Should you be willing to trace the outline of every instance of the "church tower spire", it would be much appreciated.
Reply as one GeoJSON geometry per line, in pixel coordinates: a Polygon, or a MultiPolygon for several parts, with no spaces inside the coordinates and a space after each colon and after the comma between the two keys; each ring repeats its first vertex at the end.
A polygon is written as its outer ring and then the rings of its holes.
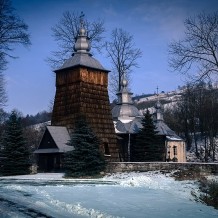
{"type": "Polygon", "coordinates": [[[70,129],[74,129],[76,120],[81,114],[86,116],[87,121],[100,140],[101,144],[100,151],[105,154],[109,161],[118,161],[118,148],[116,143],[117,141],[113,122],[111,112],[108,91],[108,75],[109,71],[104,68],[89,52],[91,48],[83,20],[84,14],[82,13],[80,17],[80,26],[76,40],[73,54],[59,69],[55,71],[56,75],[56,92],[53,110],[52,114],[51,125],[56,126],[64,126],[70,129]]]}
{"type": "Polygon", "coordinates": [[[155,107],[155,111],[156,110],[154,114],[155,116],[155,120],[156,122],[165,120],[163,118],[163,106],[160,102],[159,98],[158,87],[157,88],[157,101],[154,107],[155,107]]]}
{"type": "Polygon", "coordinates": [[[117,93],[118,99],[118,104],[133,104],[131,96],[132,96],[132,93],[128,91],[127,85],[128,87],[128,82],[125,77],[125,73],[124,72],[123,78],[121,84],[121,88],[120,92],[117,93]]]}
{"type": "Polygon", "coordinates": [[[89,53],[89,52],[91,48],[88,36],[87,35],[86,28],[85,30],[84,23],[84,16],[83,12],[81,12],[80,19],[80,26],[78,34],[76,38],[76,42],[74,46],[74,51],[77,53],[89,53]]]}
{"type": "Polygon", "coordinates": [[[139,111],[133,103],[132,98],[132,93],[128,91],[128,82],[125,77],[125,73],[124,73],[121,85],[121,90],[117,93],[118,99],[117,105],[112,109],[112,115],[114,119],[120,119],[118,120],[129,119],[133,119],[136,117],[140,116],[140,112],[139,111]]]}

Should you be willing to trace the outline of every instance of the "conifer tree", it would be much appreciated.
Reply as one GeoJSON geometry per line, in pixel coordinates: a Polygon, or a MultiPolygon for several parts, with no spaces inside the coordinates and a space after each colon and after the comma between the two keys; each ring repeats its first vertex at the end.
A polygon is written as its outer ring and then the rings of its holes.
{"type": "Polygon", "coordinates": [[[139,131],[136,138],[136,141],[133,147],[133,160],[137,162],[154,161],[158,161],[162,160],[162,155],[160,151],[160,147],[159,140],[157,134],[156,128],[153,122],[152,116],[149,111],[148,109],[147,111],[144,115],[144,117],[142,120],[142,126],[143,126],[139,131]]]}
{"type": "Polygon", "coordinates": [[[84,116],[80,116],[75,124],[75,129],[68,144],[69,145],[74,147],[74,150],[65,153],[64,162],[65,176],[69,177],[88,176],[96,175],[98,174],[105,169],[105,161],[102,155],[99,150],[100,142],[96,135],[94,134],[92,130],[88,125],[84,116]]]}
{"type": "Polygon", "coordinates": [[[0,155],[3,160],[1,165],[0,172],[1,175],[16,175],[29,174],[30,172],[30,151],[27,145],[23,136],[23,132],[21,124],[20,119],[15,111],[12,111],[8,121],[7,120],[5,131],[3,134],[1,142],[0,151],[0,155]]]}

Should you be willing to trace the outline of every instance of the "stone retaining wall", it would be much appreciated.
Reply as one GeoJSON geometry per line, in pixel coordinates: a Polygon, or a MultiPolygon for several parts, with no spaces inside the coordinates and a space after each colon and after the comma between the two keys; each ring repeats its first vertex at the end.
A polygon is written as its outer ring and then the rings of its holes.
{"type": "Polygon", "coordinates": [[[188,170],[199,171],[203,173],[207,173],[218,174],[218,163],[195,163],[189,162],[185,163],[165,162],[116,162],[109,162],[107,166],[107,173],[127,172],[136,171],[140,172],[153,171],[159,170],[164,171],[183,170],[188,170]]]}

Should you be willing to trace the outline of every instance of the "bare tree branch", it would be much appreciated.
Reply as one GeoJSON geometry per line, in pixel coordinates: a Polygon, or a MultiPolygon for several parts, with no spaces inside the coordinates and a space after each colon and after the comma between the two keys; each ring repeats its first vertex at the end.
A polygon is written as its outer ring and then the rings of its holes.
{"type": "Polygon", "coordinates": [[[8,57],[12,58],[16,58],[12,52],[14,49],[16,45],[21,44],[25,46],[31,45],[28,32],[28,26],[20,18],[15,12],[15,11],[12,6],[10,0],[0,0],[0,107],[4,106],[6,102],[7,98],[6,99],[5,84],[3,72],[6,68],[8,63],[8,57]]]}
{"type": "Polygon", "coordinates": [[[4,76],[2,71],[0,71],[0,108],[1,108],[6,105],[7,99],[7,97],[5,89],[5,83],[4,76]]]}
{"type": "Polygon", "coordinates": [[[111,39],[105,43],[105,47],[107,52],[107,56],[110,58],[113,68],[110,79],[110,86],[112,93],[115,93],[120,90],[121,86],[121,82],[124,72],[127,78],[127,80],[130,80],[130,76],[132,68],[137,67],[138,67],[137,59],[141,57],[142,53],[140,49],[135,48],[135,46],[133,40],[133,36],[131,35],[127,32],[121,29],[116,28],[112,31],[111,35],[111,39]]]}
{"type": "MultiPolygon", "coordinates": [[[[79,29],[80,25],[80,15],[79,13],[66,11],[67,12],[64,12],[62,17],[59,22],[59,23],[52,27],[53,36],[58,45],[58,51],[54,51],[51,53],[51,57],[47,58],[47,61],[52,68],[55,69],[61,66],[64,62],[67,59],[72,55],[75,42],[79,29]]],[[[92,44],[92,49],[96,50],[100,53],[103,43],[103,37],[102,35],[105,31],[104,27],[104,23],[102,20],[92,21],[94,22],[89,22],[86,20],[84,20],[84,25],[87,31],[90,43],[92,44]]]]}
{"type": "Polygon", "coordinates": [[[199,69],[194,75],[194,80],[200,80],[212,75],[218,75],[218,12],[210,14],[201,13],[197,16],[186,19],[184,24],[186,29],[185,34],[185,38],[177,42],[172,42],[169,47],[169,53],[170,57],[169,61],[169,65],[174,71],[178,71],[186,75],[190,72],[191,68],[193,70],[199,69]]]}
{"type": "Polygon", "coordinates": [[[7,0],[0,0],[0,60],[2,65],[0,66],[0,70],[3,70],[4,68],[7,64],[7,59],[6,61],[7,56],[11,57],[15,57],[10,52],[14,50],[14,48],[17,44],[21,44],[25,46],[30,45],[29,34],[27,33],[28,27],[19,17],[20,16],[16,15],[14,10],[11,5],[11,1],[7,0]],[[3,68],[1,67],[4,66],[3,68]]]}

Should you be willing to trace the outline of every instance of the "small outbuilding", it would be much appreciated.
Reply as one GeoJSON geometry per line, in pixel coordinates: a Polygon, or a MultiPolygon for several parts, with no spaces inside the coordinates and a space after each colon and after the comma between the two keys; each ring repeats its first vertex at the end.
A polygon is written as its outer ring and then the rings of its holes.
{"type": "Polygon", "coordinates": [[[155,112],[153,115],[154,122],[158,132],[157,135],[161,136],[165,142],[165,160],[167,161],[182,162],[186,162],[186,145],[185,141],[174,132],[174,131],[170,129],[164,121],[163,114],[163,107],[159,101],[159,99],[155,106],[155,112]]]}

